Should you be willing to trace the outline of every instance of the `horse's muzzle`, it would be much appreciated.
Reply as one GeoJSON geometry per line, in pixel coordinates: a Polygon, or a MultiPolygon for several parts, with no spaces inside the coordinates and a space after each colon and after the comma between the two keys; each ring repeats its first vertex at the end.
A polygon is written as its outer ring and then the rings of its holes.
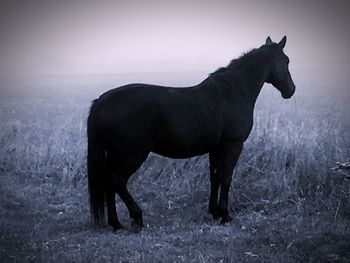
{"type": "Polygon", "coordinates": [[[288,99],[292,97],[294,95],[295,91],[295,86],[293,82],[291,80],[291,83],[286,87],[287,88],[282,91],[284,92],[281,92],[282,96],[284,99],[288,99]]]}
{"type": "Polygon", "coordinates": [[[284,99],[288,99],[292,97],[293,96],[295,92],[295,87],[294,89],[287,92],[284,92],[282,95],[282,96],[284,99]]]}

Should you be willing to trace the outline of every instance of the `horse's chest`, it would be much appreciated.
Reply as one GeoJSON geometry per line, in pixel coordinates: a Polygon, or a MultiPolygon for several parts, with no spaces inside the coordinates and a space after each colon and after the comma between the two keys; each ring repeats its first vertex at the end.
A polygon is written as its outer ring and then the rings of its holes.
{"type": "Polygon", "coordinates": [[[227,119],[227,120],[224,131],[223,136],[228,138],[232,140],[241,140],[245,141],[248,137],[252,129],[253,125],[253,115],[251,114],[243,114],[241,115],[237,114],[227,119]]]}

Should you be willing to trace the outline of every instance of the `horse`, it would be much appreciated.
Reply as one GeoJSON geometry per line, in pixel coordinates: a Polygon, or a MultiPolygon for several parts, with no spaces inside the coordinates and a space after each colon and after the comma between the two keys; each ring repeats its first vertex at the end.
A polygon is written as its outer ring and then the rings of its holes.
{"type": "Polygon", "coordinates": [[[273,85],[286,100],[292,96],[296,90],[288,68],[289,60],[283,50],[287,39],[285,35],[279,43],[274,43],[269,36],[263,45],[248,52],[233,60],[225,67],[218,69],[199,84],[185,88],[179,88],[145,84],[130,84],[109,90],[96,99],[92,103],[87,121],[88,150],[87,159],[88,183],[91,217],[95,226],[103,226],[105,219],[104,207],[107,206],[108,224],[116,231],[123,228],[117,216],[115,200],[116,192],[128,208],[132,226],[140,230],[144,227],[142,211],[127,189],[127,182],[131,175],[135,173],[151,152],[170,158],[187,158],[200,155],[209,154],[210,180],[209,213],[216,219],[221,219],[221,224],[226,224],[232,220],[228,210],[228,196],[232,178],[232,174],[245,142],[251,131],[253,124],[253,111],[258,96],[265,82],[273,85]]]}

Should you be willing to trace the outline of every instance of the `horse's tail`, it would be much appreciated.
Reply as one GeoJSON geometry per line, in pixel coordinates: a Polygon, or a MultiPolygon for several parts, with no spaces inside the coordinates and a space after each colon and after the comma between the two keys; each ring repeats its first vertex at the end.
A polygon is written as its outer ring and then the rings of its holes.
{"type": "Polygon", "coordinates": [[[91,106],[90,111],[87,122],[88,151],[87,159],[88,186],[90,198],[90,205],[91,219],[96,226],[101,226],[104,222],[105,187],[106,165],[105,149],[105,145],[102,138],[99,134],[97,120],[98,122],[97,111],[98,101],[94,100],[91,106]]]}

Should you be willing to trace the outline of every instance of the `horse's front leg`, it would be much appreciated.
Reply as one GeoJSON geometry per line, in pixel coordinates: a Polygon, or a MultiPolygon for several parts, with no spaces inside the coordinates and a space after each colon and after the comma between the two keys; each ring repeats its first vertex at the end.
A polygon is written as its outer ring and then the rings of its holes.
{"type": "Polygon", "coordinates": [[[214,151],[209,153],[210,176],[211,189],[210,193],[209,206],[209,213],[212,214],[214,220],[221,218],[220,217],[220,213],[218,205],[218,193],[220,185],[220,174],[218,168],[218,152],[214,151]]]}
{"type": "Polygon", "coordinates": [[[234,169],[242,150],[243,146],[243,141],[230,141],[228,142],[224,142],[220,152],[220,157],[218,163],[219,163],[220,181],[220,192],[219,207],[220,215],[222,218],[221,224],[229,223],[232,219],[229,214],[228,209],[228,199],[229,191],[232,179],[232,174],[234,169]]]}

